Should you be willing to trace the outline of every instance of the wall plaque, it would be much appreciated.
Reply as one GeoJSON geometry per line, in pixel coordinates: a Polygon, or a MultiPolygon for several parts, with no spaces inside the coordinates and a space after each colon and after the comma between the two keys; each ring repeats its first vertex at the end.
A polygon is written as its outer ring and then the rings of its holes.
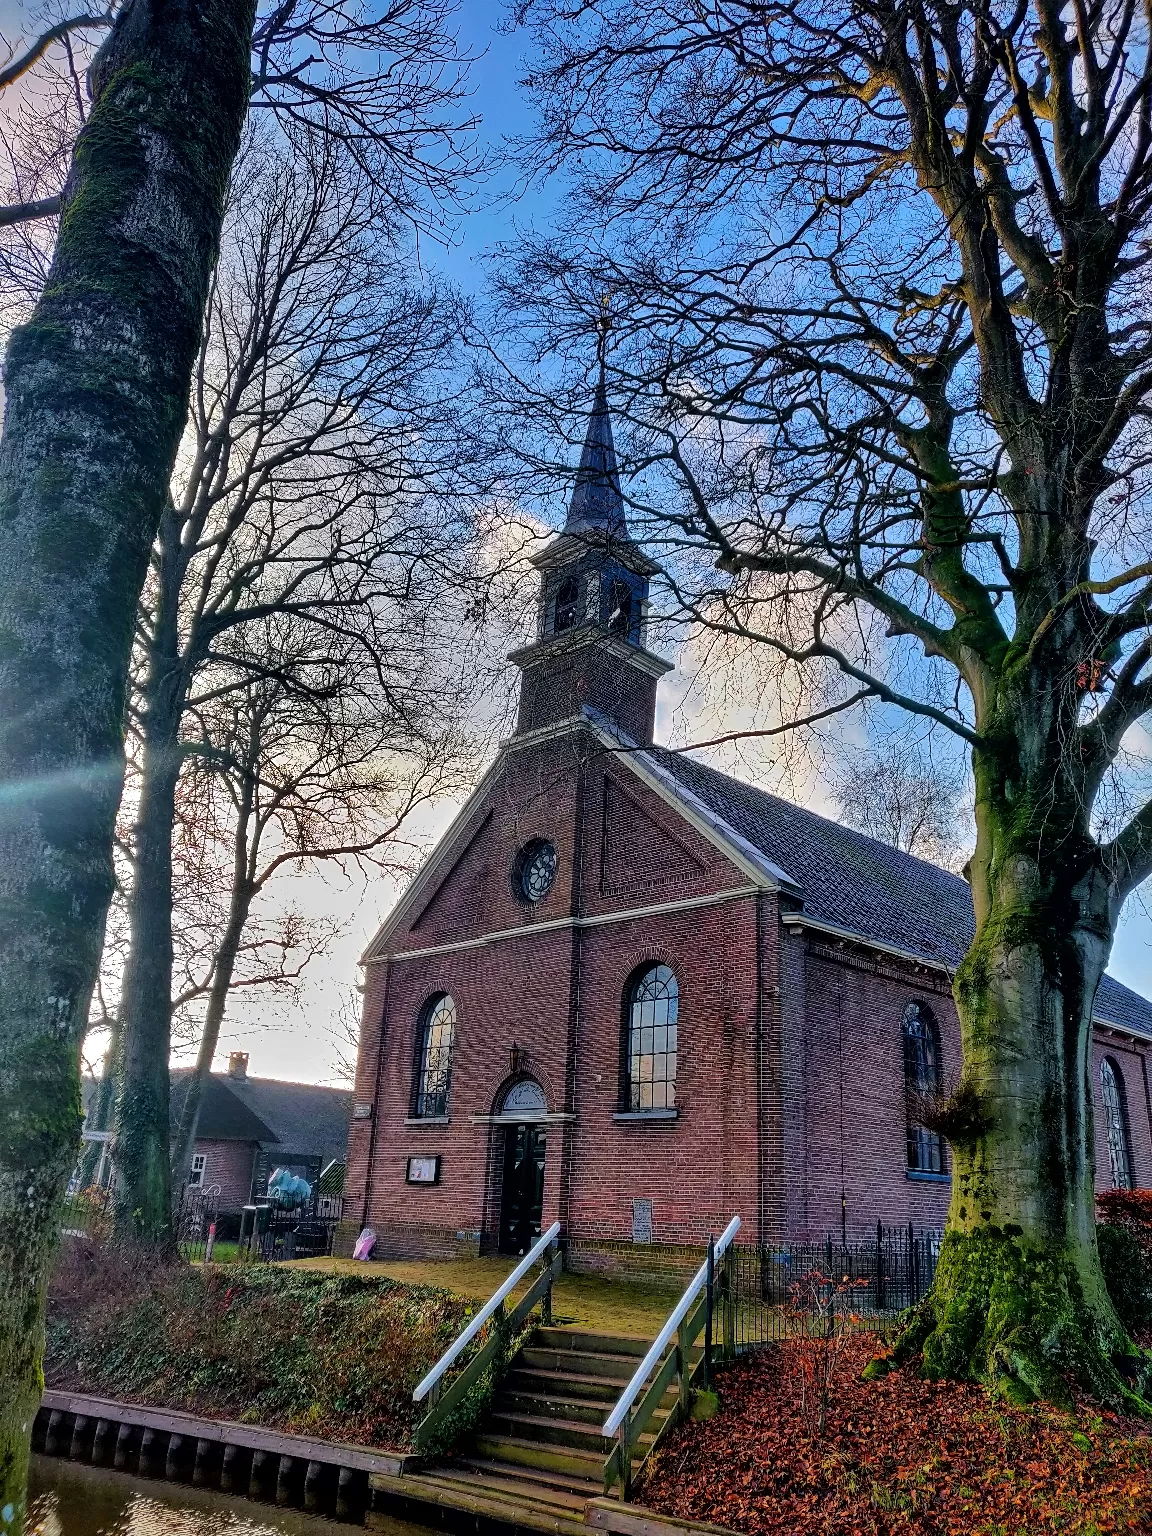
{"type": "Polygon", "coordinates": [[[648,1198],[635,1198],[633,1202],[632,1239],[634,1243],[649,1244],[653,1241],[652,1199],[648,1198]]]}
{"type": "Polygon", "coordinates": [[[406,1181],[410,1184],[439,1184],[441,1155],[420,1155],[407,1158],[406,1181]]]}

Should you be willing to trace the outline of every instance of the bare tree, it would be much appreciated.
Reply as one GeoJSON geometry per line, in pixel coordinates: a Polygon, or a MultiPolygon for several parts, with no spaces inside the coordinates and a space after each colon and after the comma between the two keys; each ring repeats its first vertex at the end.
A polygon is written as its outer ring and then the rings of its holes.
{"type": "Polygon", "coordinates": [[[134,0],[104,44],[90,71],[93,106],[75,148],[61,226],[44,293],[9,345],[5,368],[5,421],[0,447],[0,504],[4,505],[0,592],[0,976],[0,1374],[0,1507],[14,1532],[23,1526],[29,1432],[40,1394],[44,1293],[62,1196],[79,1140],[79,1056],[112,888],[112,839],[123,764],[121,732],[134,609],[177,449],[223,211],[224,193],[248,101],[251,12],[244,4],[174,5],[155,11],[134,0]]]}
{"type": "Polygon", "coordinates": [[[846,752],[831,774],[831,785],[841,819],[850,826],[900,850],[959,873],[968,858],[957,836],[965,813],[963,776],[952,768],[925,759],[912,744],[902,740],[889,740],[880,747],[846,752]]]}
{"type": "MultiPolygon", "coordinates": [[[[379,719],[390,724],[432,714],[415,692],[429,688],[435,607],[449,554],[460,569],[470,542],[461,507],[435,495],[446,433],[441,397],[453,358],[454,308],[436,293],[405,286],[406,252],[379,226],[376,191],[366,171],[340,140],[294,127],[290,157],[256,125],[239,164],[195,379],[188,432],[145,589],[133,707],[140,739],[139,799],[132,836],[135,879],[130,904],[132,936],[121,995],[122,1071],[113,1145],[118,1230],[164,1241],[171,1227],[168,1070],[173,986],[173,830],[184,749],[182,725],[251,680],[273,679],[303,695],[352,689],[358,667],[374,676],[380,693],[379,719]],[[270,622],[297,625],[290,644],[270,622]]],[[[218,965],[222,1000],[232,964],[218,965]]],[[[185,1101],[188,1116],[199,1106],[195,1092],[185,1101]]],[[[236,811],[246,829],[254,809],[236,811]]]]}
{"type": "MultiPolygon", "coordinates": [[[[201,783],[199,799],[223,792],[232,846],[231,878],[215,885],[223,920],[214,942],[196,1065],[172,1150],[173,1181],[178,1189],[189,1169],[203,1087],[210,1072],[230,990],[266,983],[267,935],[257,935],[245,967],[242,947],[251,931],[254,906],[277,875],[326,862],[397,872],[407,867],[412,845],[404,839],[405,827],[416,807],[461,785],[459,727],[464,697],[442,670],[380,687],[369,650],[354,638],[318,657],[310,624],[294,615],[262,625],[258,651],[250,628],[238,636],[245,649],[230,687],[216,664],[208,701],[189,703],[185,751],[201,783]]],[[[411,663],[424,660],[415,643],[408,652],[411,663]]]]}
{"type": "MultiPolygon", "coordinates": [[[[0,942],[0,1375],[0,1510],[9,1533],[24,1527],[29,1432],[40,1393],[44,1295],[60,1200],[79,1144],[79,1056],[112,888],[113,834],[123,772],[123,719],[135,613],[179,447],[231,171],[245,116],[265,103],[278,122],[315,124],[341,140],[396,195],[415,184],[434,201],[460,164],[437,171],[457,140],[460,61],[438,0],[397,0],[383,13],[342,0],[280,7],[259,23],[250,2],[124,0],[86,73],[90,98],[59,196],[59,228],[42,292],[9,342],[4,373],[5,418],[0,448],[0,942]]],[[[26,51],[47,59],[47,32],[26,51]]]]}
{"type": "Polygon", "coordinates": [[[1089,1051],[1093,1002],[1122,903],[1152,868],[1152,799],[1133,793],[1125,815],[1099,815],[1125,736],[1152,704],[1148,477],[1152,339],[1148,270],[1152,255],[1152,61],[1147,10],[1132,4],[945,4],[924,0],[716,0],[651,7],[629,0],[524,0],[518,12],[539,41],[537,165],[566,166],[576,184],[572,216],[558,236],[518,253],[501,294],[531,329],[535,350],[572,348],[606,292],[615,315],[614,385],[631,422],[634,516],[663,538],[676,592],[688,616],[768,647],[828,705],[874,700],[950,731],[972,756],[976,849],[969,867],[978,933],[954,981],[965,1059],[947,1128],[955,1154],[951,1210],[935,1284],[903,1342],[932,1375],[977,1376],[1013,1396],[1063,1396],[1069,1377],[1116,1401],[1142,1368],[1107,1298],[1095,1249],[1089,1051]]]}

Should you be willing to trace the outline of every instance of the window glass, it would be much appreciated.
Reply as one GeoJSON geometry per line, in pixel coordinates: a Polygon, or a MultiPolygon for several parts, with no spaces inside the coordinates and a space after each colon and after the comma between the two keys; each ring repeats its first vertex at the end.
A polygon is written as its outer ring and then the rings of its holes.
{"type": "Polygon", "coordinates": [[[627,1107],[632,1113],[675,1108],[678,999],[676,976],[667,965],[656,965],[639,976],[631,986],[628,1001],[627,1080],[627,1107]]]}
{"type": "Polygon", "coordinates": [[[456,1023],[456,1010],[452,998],[445,993],[434,997],[425,1005],[418,1037],[420,1041],[414,1109],[415,1118],[441,1117],[447,1113],[450,1082],[451,1059],[456,1023]]]}
{"type": "Polygon", "coordinates": [[[1129,1189],[1133,1187],[1131,1155],[1123,1077],[1118,1065],[1110,1058],[1105,1058],[1101,1066],[1101,1084],[1112,1184],[1114,1188],[1129,1189]]]}
{"type": "Polygon", "coordinates": [[[924,1005],[913,1002],[906,1007],[902,1025],[907,1119],[907,1166],[910,1171],[940,1174],[946,1171],[942,1136],[921,1123],[923,1101],[938,1094],[940,1085],[939,1045],[933,1016],[924,1005]]]}
{"type": "Polygon", "coordinates": [[[206,1165],[206,1154],[193,1154],[191,1169],[188,1181],[189,1187],[202,1187],[206,1165]]]}

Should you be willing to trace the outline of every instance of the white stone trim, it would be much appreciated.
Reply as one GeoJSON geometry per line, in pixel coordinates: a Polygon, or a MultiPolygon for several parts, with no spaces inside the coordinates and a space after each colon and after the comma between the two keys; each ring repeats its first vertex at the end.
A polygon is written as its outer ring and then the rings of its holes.
{"type": "Polygon", "coordinates": [[[497,931],[472,938],[416,950],[393,951],[386,955],[365,958],[364,965],[386,960],[393,963],[421,959],[483,947],[494,943],[564,930],[595,928],[621,922],[633,921],[667,913],[697,909],[721,904],[758,894],[761,886],[746,884],[708,895],[652,904],[644,907],[577,917],[570,916],[497,931]]]}

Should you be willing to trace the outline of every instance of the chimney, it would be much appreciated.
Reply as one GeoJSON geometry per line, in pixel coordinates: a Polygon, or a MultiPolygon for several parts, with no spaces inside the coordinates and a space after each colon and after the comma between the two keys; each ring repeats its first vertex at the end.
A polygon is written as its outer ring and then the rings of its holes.
{"type": "Polygon", "coordinates": [[[246,1080],[248,1063],[249,1058],[248,1053],[235,1051],[229,1054],[227,1072],[229,1077],[241,1081],[246,1080]]]}

